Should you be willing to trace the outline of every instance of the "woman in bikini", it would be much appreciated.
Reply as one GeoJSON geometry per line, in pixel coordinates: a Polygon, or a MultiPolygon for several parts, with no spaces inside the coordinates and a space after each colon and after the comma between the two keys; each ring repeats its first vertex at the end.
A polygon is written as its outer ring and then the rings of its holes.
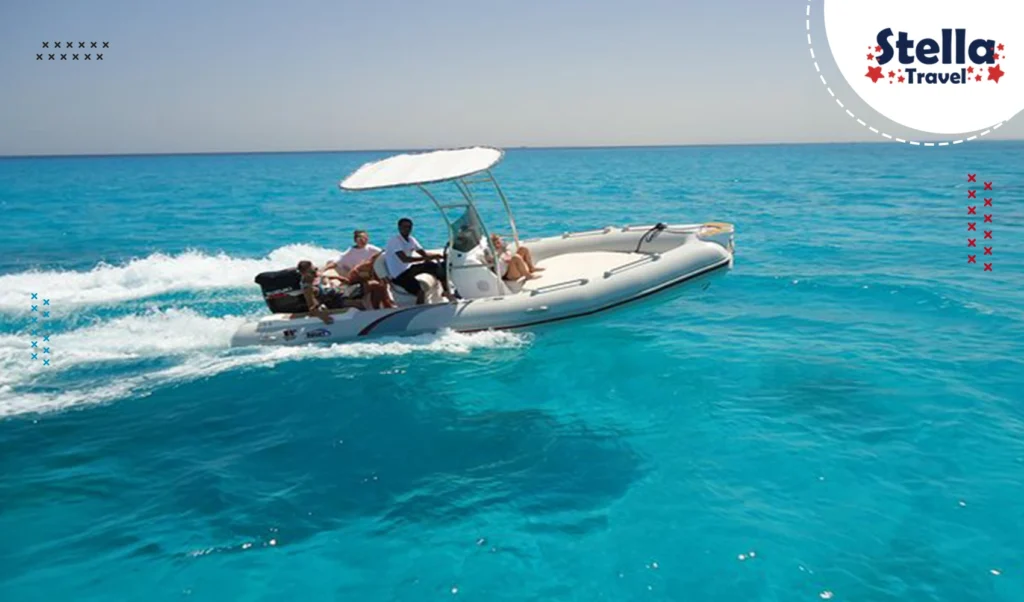
{"type": "Polygon", "coordinates": [[[318,317],[326,324],[333,324],[333,319],[330,315],[330,310],[343,308],[352,301],[345,298],[344,281],[339,277],[325,275],[308,260],[302,260],[296,265],[301,277],[301,287],[310,315],[318,317]]]}
{"type": "MultiPolygon", "coordinates": [[[[523,278],[528,280],[541,277],[536,273],[545,269],[534,264],[530,250],[523,246],[519,246],[513,254],[499,234],[491,234],[491,241],[495,250],[498,254],[498,272],[504,280],[514,281],[523,278]]],[[[484,252],[490,262],[490,254],[489,250],[484,252]]]]}

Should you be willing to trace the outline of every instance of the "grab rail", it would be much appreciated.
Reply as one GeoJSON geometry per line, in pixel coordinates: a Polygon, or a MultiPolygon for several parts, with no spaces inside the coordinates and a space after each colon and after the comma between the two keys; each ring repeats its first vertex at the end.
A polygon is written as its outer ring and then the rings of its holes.
{"type": "MultiPolygon", "coordinates": [[[[697,224],[695,225],[691,225],[685,226],[681,229],[666,228],[664,231],[670,233],[687,233],[699,231],[703,226],[703,224],[697,224]]],[[[648,226],[624,226],[621,231],[623,232],[644,231],[649,230],[655,226],[653,224],[648,226]]]]}
{"type": "Polygon", "coordinates": [[[650,254],[628,263],[613,268],[604,272],[604,278],[606,279],[616,274],[644,264],[659,260],[661,258],[661,254],[655,253],[650,254]]]}
{"type": "Polygon", "coordinates": [[[585,278],[580,278],[538,288],[530,291],[530,295],[533,296],[567,288],[571,286],[582,286],[588,284],[589,280],[585,278]]]}
{"type": "Polygon", "coordinates": [[[468,269],[482,269],[491,270],[491,266],[484,264],[462,264],[464,265],[449,266],[448,270],[449,269],[455,270],[468,269]]]}
{"type": "Polygon", "coordinates": [[[568,232],[563,233],[562,238],[564,239],[607,234],[613,231],[614,227],[609,226],[602,229],[572,233],[568,232]]]}

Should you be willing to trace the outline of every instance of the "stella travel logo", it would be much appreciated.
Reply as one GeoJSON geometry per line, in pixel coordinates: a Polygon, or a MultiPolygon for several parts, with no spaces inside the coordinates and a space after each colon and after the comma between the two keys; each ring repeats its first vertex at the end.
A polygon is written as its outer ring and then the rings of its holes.
{"type": "Polygon", "coordinates": [[[915,42],[906,32],[900,31],[894,44],[892,28],[885,28],[877,34],[874,46],[868,46],[868,69],[865,76],[875,84],[887,80],[889,84],[926,85],[965,85],[970,83],[991,82],[998,84],[1005,73],[998,61],[1005,56],[1005,45],[990,39],[974,39],[968,44],[967,31],[963,29],[942,29],[941,41],[931,38],[924,38],[915,42]]]}
{"type": "Polygon", "coordinates": [[[917,132],[950,137],[937,142],[949,146],[978,139],[995,132],[1024,109],[1024,78],[1020,77],[1024,63],[1024,0],[981,0],[972,3],[961,0],[808,0],[806,28],[813,61],[832,101],[861,126],[897,142],[915,141],[917,132]],[[819,59],[818,49],[826,42],[835,64],[819,59]],[[850,89],[836,86],[836,68],[850,89]],[[824,22],[824,32],[819,29],[817,13],[824,22]]]}

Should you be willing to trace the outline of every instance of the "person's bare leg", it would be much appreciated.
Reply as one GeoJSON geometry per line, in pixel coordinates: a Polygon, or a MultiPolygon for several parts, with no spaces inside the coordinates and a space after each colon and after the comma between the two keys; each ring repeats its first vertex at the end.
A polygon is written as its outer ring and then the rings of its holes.
{"type": "Polygon", "coordinates": [[[525,247],[520,247],[522,248],[517,249],[516,254],[523,258],[530,272],[542,271],[546,268],[536,266],[533,261],[532,254],[529,249],[525,247]]]}
{"type": "Polygon", "coordinates": [[[521,278],[532,279],[540,277],[530,273],[525,261],[520,255],[513,255],[508,264],[508,268],[506,272],[505,279],[510,280],[517,280],[521,278]]]}
{"type": "Polygon", "coordinates": [[[372,281],[371,290],[376,298],[375,304],[375,308],[392,308],[396,307],[389,297],[388,292],[387,285],[379,281],[372,281]]]}

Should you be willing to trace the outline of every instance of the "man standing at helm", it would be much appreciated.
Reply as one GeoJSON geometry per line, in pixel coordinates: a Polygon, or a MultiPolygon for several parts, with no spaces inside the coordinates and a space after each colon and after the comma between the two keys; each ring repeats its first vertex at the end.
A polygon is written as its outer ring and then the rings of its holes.
{"type": "Polygon", "coordinates": [[[390,239],[385,250],[385,260],[390,277],[393,283],[400,286],[410,294],[416,296],[418,305],[425,303],[425,292],[415,277],[420,274],[431,274],[440,281],[446,299],[452,301],[443,264],[438,261],[443,259],[442,255],[434,253],[427,253],[412,234],[413,222],[408,218],[403,218],[398,221],[398,234],[390,239]]]}

